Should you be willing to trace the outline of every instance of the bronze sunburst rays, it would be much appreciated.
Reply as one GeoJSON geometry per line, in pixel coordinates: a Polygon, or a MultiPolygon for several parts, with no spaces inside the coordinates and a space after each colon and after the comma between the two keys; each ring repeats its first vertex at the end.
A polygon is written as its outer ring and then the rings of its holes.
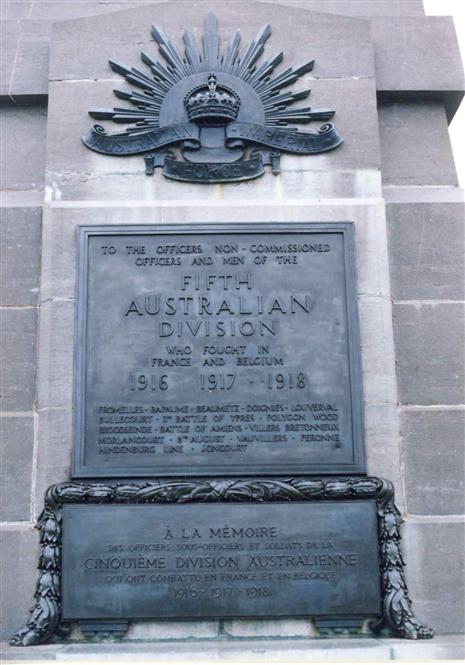
{"type": "Polygon", "coordinates": [[[124,77],[127,82],[139,89],[130,91],[115,89],[114,93],[118,98],[131,103],[135,108],[116,107],[111,110],[99,109],[88,112],[93,118],[129,124],[125,131],[130,134],[146,132],[158,127],[161,106],[169,90],[184,79],[199,73],[222,72],[238,78],[251,87],[258,96],[263,106],[266,126],[286,126],[290,123],[308,123],[313,120],[329,120],[335,113],[329,109],[293,108],[295,103],[308,97],[311,90],[281,92],[313,69],[314,61],[310,61],[295,69],[289,68],[273,76],[275,70],[283,60],[284,55],[282,51],[270,59],[258,64],[272,31],[269,25],[262,27],[240,57],[241,36],[237,30],[232,34],[222,54],[217,17],[211,13],[206,16],[201,48],[199,48],[193,34],[186,30],[183,36],[184,57],[175,44],[168,38],[160,27],[152,27],[152,34],[164,63],[143,51],[140,58],[150,71],[150,75],[135,67],[129,68],[113,60],[108,61],[112,70],[124,77]]]}

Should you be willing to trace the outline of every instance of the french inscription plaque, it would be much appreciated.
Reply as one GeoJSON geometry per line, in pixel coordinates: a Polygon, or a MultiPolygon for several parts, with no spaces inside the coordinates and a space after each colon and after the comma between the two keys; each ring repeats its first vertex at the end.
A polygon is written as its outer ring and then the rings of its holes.
{"type": "Polygon", "coordinates": [[[75,477],[107,477],[165,475],[234,475],[304,473],[364,473],[365,466],[362,440],[359,347],[356,307],[353,231],[351,223],[330,224],[192,225],[188,227],[117,226],[80,228],[80,264],[78,294],[75,477]]]}
{"type": "Polygon", "coordinates": [[[376,503],[372,501],[328,502],[313,503],[230,504],[188,505],[66,505],[63,509],[63,554],[62,615],[64,619],[111,619],[294,616],[336,617],[340,616],[373,617],[381,613],[376,503]]]}

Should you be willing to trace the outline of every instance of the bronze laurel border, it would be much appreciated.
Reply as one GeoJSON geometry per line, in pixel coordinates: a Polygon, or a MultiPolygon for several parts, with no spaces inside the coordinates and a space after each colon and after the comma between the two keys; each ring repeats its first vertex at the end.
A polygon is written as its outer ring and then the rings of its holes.
{"type": "Polygon", "coordinates": [[[46,493],[44,507],[37,526],[40,531],[41,554],[38,567],[40,572],[35,593],[36,604],[32,609],[27,623],[12,636],[10,644],[14,646],[29,646],[45,643],[55,634],[63,637],[69,633],[69,626],[62,624],[60,617],[61,585],[61,551],[62,519],[61,509],[64,504],[83,503],[96,504],[103,503],[126,504],[206,502],[252,502],[376,499],[378,518],[383,607],[380,619],[371,623],[373,633],[388,625],[395,637],[413,639],[433,638],[433,631],[416,620],[413,613],[404,574],[404,562],[400,549],[400,514],[394,503],[394,490],[391,482],[376,477],[344,478],[318,478],[298,477],[293,478],[213,479],[162,479],[145,481],[69,482],[52,485],[46,493]]]}

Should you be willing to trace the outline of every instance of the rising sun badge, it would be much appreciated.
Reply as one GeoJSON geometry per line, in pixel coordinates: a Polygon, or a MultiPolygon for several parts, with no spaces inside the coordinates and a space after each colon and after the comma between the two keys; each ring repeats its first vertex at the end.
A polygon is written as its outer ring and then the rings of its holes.
{"type": "Polygon", "coordinates": [[[201,51],[197,46],[193,35],[187,31],[183,35],[184,57],[158,26],[151,31],[165,64],[142,51],[141,57],[148,71],[126,67],[110,59],[110,67],[138,90],[113,90],[117,97],[131,103],[134,107],[117,107],[112,110],[93,110],[88,113],[95,119],[129,124],[123,133],[109,133],[100,125],[95,125],[83,138],[84,145],[97,152],[114,156],[144,154],[146,174],[152,175],[156,167],[161,167],[164,176],[175,180],[204,183],[244,181],[261,176],[267,164],[275,175],[280,172],[280,156],[282,152],[306,155],[324,152],[337,147],[343,142],[333,124],[326,122],[315,132],[305,132],[288,125],[330,120],[335,112],[327,108],[294,107],[295,103],[308,97],[311,90],[282,91],[314,68],[314,61],[275,73],[275,69],[284,60],[282,51],[271,59],[260,62],[266,42],[271,34],[271,26],[264,26],[240,56],[240,32],[233,33],[223,53],[221,51],[217,20],[213,14],[207,14],[201,51]]]}

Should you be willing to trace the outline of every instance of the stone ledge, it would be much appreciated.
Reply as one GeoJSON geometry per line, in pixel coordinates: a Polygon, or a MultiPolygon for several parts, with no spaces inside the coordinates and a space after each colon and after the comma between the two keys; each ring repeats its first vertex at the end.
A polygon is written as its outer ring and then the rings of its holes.
{"type": "Polygon", "coordinates": [[[39,661],[142,661],[161,662],[168,661],[211,661],[226,660],[287,662],[291,659],[306,662],[322,661],[355,662],[401,660],[462,660],[465,655],[465,638],[463,634],[438,636],[430,641],[413,641],[397,639],[361,638],[307,639],[221,640],[176,642],[96,643],[66,644],[19,648],[2,644],[0,654],[5,661],[26,662],[39,661]]]}
{"type": "Polygon", "coordinates": [[[414,185],[410,186],[396,185],[383,185],[383,196],[386,203],[464,203],[464,190],[455,186],[414,185]]]}

